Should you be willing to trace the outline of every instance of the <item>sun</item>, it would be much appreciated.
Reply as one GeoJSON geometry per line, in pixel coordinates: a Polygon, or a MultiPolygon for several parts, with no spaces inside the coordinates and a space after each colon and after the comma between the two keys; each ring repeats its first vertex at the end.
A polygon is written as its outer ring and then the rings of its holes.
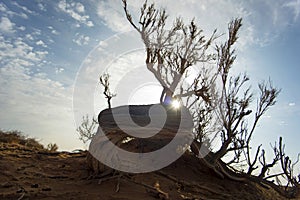
{"type": "Polygon", "coordinates": [[[173,102],[171,104],[174,109],[179,109],[181,106],[181,104],[179,100],[175,99],[171,101],[173,102]]]}

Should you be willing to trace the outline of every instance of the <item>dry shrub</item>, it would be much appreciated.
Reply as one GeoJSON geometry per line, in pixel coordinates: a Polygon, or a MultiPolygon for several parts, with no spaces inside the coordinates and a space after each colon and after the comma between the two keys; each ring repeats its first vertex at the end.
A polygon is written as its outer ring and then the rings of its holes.
{"type": "Polygon", "coordinates": [[[0,130],[0,143],[18,144],[33,149],[42,150],[44,149],[43,145],[39,143],[36,139],[32,138],[27,138],[29,137],[24,136],[22,132],[15,130],[10,131],[6,131],[0,130]]]}

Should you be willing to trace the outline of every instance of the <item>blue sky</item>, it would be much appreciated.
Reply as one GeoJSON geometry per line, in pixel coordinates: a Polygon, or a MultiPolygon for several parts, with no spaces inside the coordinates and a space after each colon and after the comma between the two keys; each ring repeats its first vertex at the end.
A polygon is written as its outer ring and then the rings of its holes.
{"type": "MultiPolygon", "coordinates": [[[[33,137],[40,139],[42,143],[47,144],[54,141],[61,149],[68,150],[84,147],[76,134],[76,124],[74,119],[73,94],[76,79],[81,70],[90,59],[97,60],[97,65],[101,64],[101,57],[108,59],[105,53],[99,53],[101,48],[107,51],[118,52],[122,49],[130,50],[136,48],[134,43],[129,40],[119,44],[116,38],[123,38],[122,33],[132,30],[124,17],[121,0],[100,1],[92,0],[83,1],[65,0],[48,1],[44,0],[18,1],[8,1],[0,0],[0,107],[1,111],[0,122],[0,128],[8,130],[15,129],[20,130],[33,137]]],[[[282,89],[277,104],[268,111],[260,124],[254,140],[255,144],[263,143],[268,148],[270,142],[276,141],[279,135],[283,136],[287,147],[286,151],[294,156],[299,152],[298,141],[299,141],[300,97],[299,87],[300,59],[298,55],[300,50],[300,0],[293,0],[289,1],[281,0],[276,1],[270,0],[261,1],[255,0],[248,1],[236,0],[219,1],[185,0],[173,1],[169,0],[157,1],[157,5],[166,8],[171,19],[179,15],[186,19],[194,18],[208,36],[216,27],[221,34],[226,32],[228,22],[235,17],[243,17],[243,25],[237,47],[238,58],[234,69],[239,72],[247,71],[254,85],[259,81],[271,78],[274,85],[282,89]]],[[[139,94],[131,96],[129,102],[156,102],[159,95],[153,95],[159,87],[153,87],[150,93],[151,85],[146,84],[141,88],[133,86],[139,94]]],[[[105,107],[105,101],[101,96],[98,86],[92,85],[92,90],[97,100],[93,108],[95,114],[105,107]]],[[[143,66],[143,53],[134,56],[126,59],[126,55],[119,58],[128,60],[127,64],[136,62],[143,66]]],[[[136,16],[142,1],[128,1],[134,16],[136,16]]],[[[87,77],[95,83],[98,79],[98,73],[93,72],[87,77]]],[[[117,73],[127,68],[119,63],[119,68],[115,69],[117,73]]],[[[122,104],[116,97],[113,105],[122,104]]],[[[155,80],[150,77],[147,81],[154,84],[155,80]]],[[[86,105],[85,97],[79,100],[86,105]]],[[[140,71],[141,75],[148,72],[140,71]]],[[[84,114],[85,110],[78,112],[84,114]]],[[[141,76],[139,80],[145,79],[141,76]]]]}

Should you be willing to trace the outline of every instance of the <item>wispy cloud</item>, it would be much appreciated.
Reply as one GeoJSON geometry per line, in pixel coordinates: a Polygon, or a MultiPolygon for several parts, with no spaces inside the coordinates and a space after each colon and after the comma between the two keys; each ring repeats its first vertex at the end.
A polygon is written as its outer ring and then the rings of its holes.
{"type": "MultiPolygon", "coordinates": [[[[18,16],[22,18],[27,19],[29,18],[28,15],[23,12],[19,11],[21,12],[15,12],[10,10],[5,4],[1,3],[0,4],[0,10],[2,15],[7,17],[18,16]]],[[[20,5],[19,7],[23,10],[20,5]]],[[[15,3],[16,5],[16,2],[12,2],[15,3]]],[[[28,11],[30,12],[29,9],[28,11]]],[[[24,8],[26,8],[25,6],[24,8]]]]}
{"type": "Polygon", "coordinates": [[[1,50],[0,55],[0,62],[2,66],[2,67],[21,66],[25,67],[32,66],[42,61],[48,53],[49,52],[45,51],[34,50],[34,47],[31,46],[22,40],[24,39],[19,37],[14,39],[13,38],[13,42],[11,39],[6,39],[2,36],[0,36],[0,46],[1,50]]]}
{"type": "MultiPolygon", "coordinates": [[[[2,112],[7,114],[0,116],[0,127],[11,129],[18,129],[26,132],[34,137],[43,138],[43,143],[46,144],[54,141],[65,149],[71,149],[75,146],[80,147],[80,144],[76,137],[73,125],[72,100],[72,91],[71,87],[64,86],[61,82],[51,79],[48,74],[41,72],[41,68],[38,67],[40,63],[44,63],[47,55],[48,51],[37,50],[35,45],[42,46],[46,45],[41,39],[32,44],[35,40],[31,34],[28,34],[27,37],[21,38],[22,37],[10,38],[0,35],[0,86],[0,108],[2,112]],[[63,138],[65,139],[59,140],[56,138],[63,138]],[[65,134],[62,135],[62,130],[65,134]],[[71,143],[65,141],[71,141],[71,143]],[[66,139],[66,137],[71,139],[66,139]]],[[[54,70],[57,75],[65,70],[61,67],[54,70]]]]}
{"type": "Polygon", "coordinates": [[[13,3],[12,1],[12,5],[14,5],[27,13],[32,14],[37,14],[35,12],[29,9],[25,6],[23,6],[14,1],[13,3]]]}
{"type": "MultiPolygon", "coordinates": [[[[169,16],[169,24],[172,24],[172,21],[177,17],[183,17],[185,21],[195,18],[197,22],[203,30],[205,30],[206,34],[211,34],[214,29],[218,28],[221,33],[225,32],[227,27],[227,23],[235,17],[243,17],[249,15],[248,11],[247,11],[242,7],[241,3],[236,3],[229,1],[215,1],[217,0],[209,1],[184,1],[182,0],[174,2],[170,0],[160,0],[155,2],[157,7],[161,7],[166,8],[167,12],[169,16]]],[[[122,5],[119,0],[112,0],[110,1],[99,1],[97,8],[98,8],[97,12],[99,16],[103,19],[105,24],[112,30],[117,32],[121,32],[125,31],[132,30],[132,28],[126,19],[122,5]]],[[[128,1],[128,6],[134,20],[137,21],[139,16],[140,8],[144,2],[128,1]]]]}
{"type": "Polygon", "coordinates": [[[288,124],[288,123],[284,121],[280,121],[279,124],[281,126],[287,126],[288,124]]]}
{"type": "MultiPolygon", "coordinates": [[[[175,3],[170,0],[157,0],[155,2],[158,7],[166,8],[169,15],[170,20],[174,19],[179,16],[184,18],[184,20],[190,20],[194,18],[206,34],[210,34],[216,27],[221,34],[226,32],[228,22],[237,17],[243,17],[243,26],[242,28],[239,41],[240,49],[253,44],[263,46],[267,45],[275,41],[291,22],[286,7],[281,6],[286,2],[282,0],[277,1],[267,0],[263,2],[234,0],[222,1],[213,0],[209,1],[188,1],[180,0],[175,3]]],[[[110,1],[99,1],[97,8],[97,14],[104,20],[104,24],[112,30],[116,32],[120,32],[132,30],[125,17],[122,5],[119,0],[112,0],[110,1]]],[[[140,8],[143,2],[139,2],[128,0],[128,5],[134,20],[138,20],[140,8]]],[[[287,4],[294,7],[296,15],[298,18],[300,6],[300,0],[298,0],[287,4]]]]}
{"type": "MultiPolygon", "coordinates": [[[[77,140],[73,125],[72,100],[72,90],[70,85],[73,83],[77,68],[88,53],[92,45],[101,40],[108,37],[111,31],[118,32],[133,30],[126,18],[120,0],[91,1],[96,5],[83,1],[68,0],[50,1],[36,0],[36,5],[26,1],[0,1],[0,108],[7,116],[0,115],[0,127],[20,129],[41,138],[46,138],[50,142],[66,142],[63,148],[73,147],[77,140]],[[72,145],[71,143],[69,138],[73,138],[72,145]],[[59,137],[66,137],[65,141],[59,137]],[[89,28],[94,26],[93,31],[89,28]]],[[[158,6],[166,8],[169,15],[170,25],[176,16],[182,16],[186,22],[195,17],[195,21],[204,31],[204,35],[210,35],[214,29],[218,27],[218,34],[227,33],[227,23],[236,17],[243,17],[243,26],[239,35],[238,50],[245,48],[246,52],[254,46],[254,51],[260,46],[265,46],[274,42],[292,25],[299,19],[299,0],[272,0],[258,1],[228,0],[224,1],[212,0],[179,0],[175,2],[171,0],[153,0],[158,6]]],[[[153,81],[154,77],[144,67],[144,47],[136,31],[133,31],[135,36],[120,38],[121,42],[112,40],[117,40],[119,36],[100,42],[97,53],[91,54],[95,57],[89,57],[84,61],[88,66],[83,83],[88,85],[85,95],[80,96],[83,108],[87,105],[86,96],[91,94],[97,96],[94,108],[95,113],[106,106],[105,100],[99,91],[100,86],[95,90],[94,86],[98,84],[98,76],[103,68],[107,67],[112,75],[112,88],[116,90],[117,96],[113,101],[113,106],[124,104],[123,97],[130,94],[132,89],[141,83],[132,78],[140,78],[140,73],[150,77],[146,80],[144,75],[142,81],[153,81]],[[141,51],[120,58],[116,57],[137,48],[141,48],[141,51]],[[141,70],[136,74],[126,73],[134,66],[141,66],[141,70]],[[128,81],[133,88],[129,87],[124,81],[128,81]]],[[[277,130],[281,120],[291,125],[291,119],[297,119],[300,113],[298,103],[296,98],[287,100],[271,110],[264,119],[277,130]]],[[[128,0],[128,5],[135,21],[137,21],[142,1],[128,0]]],[[[245,55],[242,59],[239,55],[236,65],[241,66],[248,65],[249,69],[253,62],[245,55]]],[[[80,120],[82,116],[86,114],[84,108],[79,116],[80,120]]]]}
{"type": "Polygon", "coordinates": [[[84,14],[85,10],[84,5],[83,5],[80,3],[68,2],[65,0],[61,0],[58,4],[58,9],[68,14],[74,19],[78,22],[82,24],[84,24],[89,27],[93,27],[94,25],[94,24],[90,19],[89,15],[86,15],[84,14]]]}
{"type": "Polygon", "coordinates": [[[115,0],[110,0],[112,1],[99,1],[98,5],[97,6],[97,13],[103,20],[105,25],[112,30],[116,32],[120,32],[132,30],[129,24],[125,18],[124,15],[120,2],[115,0]]]}
{"type": "Polygon", "coordinates": [[[59,35],[59,32],[51,26],[48,26],[48,29],[50,29],[52,34],[57,35],[59,35]]]}
{"type": "Polygon", "coordinates": [[[298,18],[300,13],[300,0],[294,0],[296,1],[292,1],[284,4],[284,6],[291,8],[294,12],[294,20],[295,22],[298,18]]]}
{"type": "Polygon", "coordinates": [[[74,127],[72,127],[72,100],[71,98],[72,92],[71,88],[65,88],[60,82],[51,80],[45,73],[33,73],[30,69],[20,66],[9,66],[11,67],[0,68],[0,82],[1,86],[0,91],[0,97],[1,111],[6,114],[0,116],[0,127],[9,127],[12,129],[18,129],[26,132],[34,137],[43,138],[42,142],[45,144],[55,141],[61,147],[69,149],[74,148],[74,145],[80,145],[79,141],[77,140],[74,127]]]}

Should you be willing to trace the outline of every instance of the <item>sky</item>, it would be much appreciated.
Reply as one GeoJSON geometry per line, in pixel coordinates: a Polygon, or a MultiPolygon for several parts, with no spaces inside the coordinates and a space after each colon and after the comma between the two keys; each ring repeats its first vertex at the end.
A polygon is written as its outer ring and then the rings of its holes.
{"type": "MultiPolygon", "coordinates": [[[[60,0],[48,1],[44,0],[18,1],[11,1],[0,0],[0,128],[4,130],[19,130],[31,137],[36,137],[42,144],[56,143],[61,150],[72,150],[80,148],[88,148],[78,138],[76,130],[82,116],[88,114],[96,116],[103,109],[107,106],[98,82],[99,74],[109,69],[111,74],[113,90],[117,93],[117,97],[111,101],[114,106],[125,104],[144,104],[158,102],[161,87],[146,69],[144,62],[144,49],[139,37],[128,23],[123,13],[121,0],[89,0],[83,1],[67,0],[60,0]]],[[[170,0],[157,0],[156,4],[166,9],[171,20],[180,15],[185,20],[190,20],[194,18],[196,23],[204,30],[204,35],[209,35],[216,27],[219,34],[226,33],[228,22],[237,17],[243,17],[243,23],[236,48],[238,56],[234,68],[236,72],[247,72],[255,90],[257,83],[270,78],[275,86],[282,89],[277,102],[263,117],[255,134],[254,145],[263,143],[267,149],[270,143],[277,141],[279,136],[283,136],[287,152],[294,158],[299,151],[298,141],[300,141],[300,93],[298,88],[300,84],[300,55],[300,0],[267,0],[263,1],[255,0],[244,1],[240,0],[179,0],[175,2],[170,0]]],[[[135,19],[137,17],[142,1],[129,0],[129,7],[135,19]]]]}

